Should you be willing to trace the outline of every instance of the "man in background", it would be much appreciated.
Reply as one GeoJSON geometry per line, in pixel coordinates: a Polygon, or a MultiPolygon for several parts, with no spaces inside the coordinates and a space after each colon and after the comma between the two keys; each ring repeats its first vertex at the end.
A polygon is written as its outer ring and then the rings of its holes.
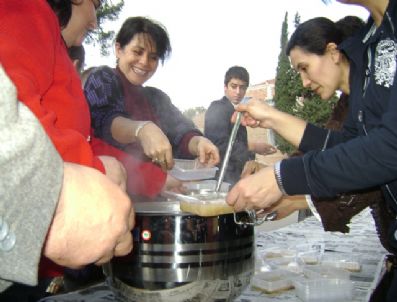
{"type": "MultiPolygon", "coordinates": [[[[232,114],[235,112],[234,108],[240,103],[244,96],[249,85],[249,73],[244,67],[238,66],[233,66],[228,69],[225,75],[224,82],[224,96],[219,100],[213,101],[210,105],[205,116],[205,125],[204,134],[209,139],[218,147],[221,157],[221,164],[224,159],[230,135],[234,125],[231,121],[232,114]]],[[[225,174],[224,181],[233,185],[239,180],[246,162],[255,159],[255,153],[262,154],[267,154],[274,153],[277,149],[265,143],[259,144],[253,144],[249,145],[246,127],[240,125],[236,137],[231,153],[228,165],[225,174]]]]}

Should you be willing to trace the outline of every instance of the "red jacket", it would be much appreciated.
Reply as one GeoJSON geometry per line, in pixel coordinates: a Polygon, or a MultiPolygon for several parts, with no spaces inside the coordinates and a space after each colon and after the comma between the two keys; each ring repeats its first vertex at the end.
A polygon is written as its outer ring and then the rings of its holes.
{"type": "Polygon", "coordinates": [[[89,109],[85,100],[78,75],[68,56],[64,42],[61,36],[58,20],[46,1],[42,0],[12,0],[0,2],[0,61],[7,73],[18,89],[18,98],[23,102],[36,114],[64,160],[94,167],[104,172],[104,168],[100,160],[94,155],[88,139],[90,134],[90,118],[89,109]]]}
{"type": "MultiPolygon", "coordinates": [[[[0,62],[18,89],[18,98],[32,110],[41,122],[64,161],[72,162],[92,167],[104,172],[104,167],[101,161],[94,153],[90,137],[90,117],[89,108],[84,96],[78,74],[68,56],[65,44],[62,38],[58,21],[56,16],[45,0],[9,0],[0,2],[0,62]]],[[[165,175],[160,170],[152,167],[148,172],[145,168],[148,164],[143,165],[130,157],[125,157],[124,162],[134,163],[138,168],[138,177],[129,176],[129,181],[134,183],[134,179],[147,178],[148,182],[153,179],[159,183],[145,191],[146,187],[140,188],[146,195],[154,195],[158,193],[165,180],[165,175]],[[157,173],[155,178],[151,173],[157,173]]],[[[52,276],[61,273],[60,267],[43,269],[41,266],[41,276],[52,276]]],[[[95,142],[101,146],[99,154],[104,154],[104,143],[95,142]]],[[[118,153],[120,159],[122,154],[118,153]]]]}

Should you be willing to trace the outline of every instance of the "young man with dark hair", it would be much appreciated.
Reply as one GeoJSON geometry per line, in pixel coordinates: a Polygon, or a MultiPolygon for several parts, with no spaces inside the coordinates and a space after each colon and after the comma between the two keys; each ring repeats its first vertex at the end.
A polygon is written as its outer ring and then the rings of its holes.
{"type": "MultiPolygon", "coordinates": [[[[225,155],[228,143],[231,132],[234,125],[231,120],[234,109],[241,101],[245,95],[249,84],[249,73],[244,67],[238,66],[233,66],[228,69],[225,75],[224,82],[224,96],[219,100],[213,101],[210,105],[205,116],[205,125],[204,134],[209,139],[218,147],[221,157],[221,165],[225,155]]],[[[264,153],[273,153],[273,147],[266,144],[262,144],[262,150],[258,149],[250,150],[248,142],[247,130],[245,126],[240,126],[232,149],[224,180],[232,185],[239,180],[246,162],[255,159],[255,153],[263,154],[264,153]]]]}

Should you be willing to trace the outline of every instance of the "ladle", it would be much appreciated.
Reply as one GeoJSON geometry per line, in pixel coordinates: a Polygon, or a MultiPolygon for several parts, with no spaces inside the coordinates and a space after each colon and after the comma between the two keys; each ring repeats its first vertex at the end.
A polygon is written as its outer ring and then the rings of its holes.
{"type": "MultiPolygon", "coordinates": [[[[231,153],[236,137],[240,124],[242,113],[243,112],[238,112],[236,118],[236,120],[231,132],[228,143],[225,155],[222,164],[219,175],[217,181],[215,192],[219,192],[222,183],[225,175],[226,168],[227,168],[231,153]]],[[[245,104],[249,101],[250,97],[245,97],[241,100],[240,104],[245,104]]]]}
{"type": "MultiPolygon", "coordinates": [[[[237,112],[236,120],[231,132],[228,143],[226,151],[216,185],[215,192],[218,193],[222,184],[229,161],[232,150],[236,137],[240,125],[242,114],[242,112],[237,112]]],[[[239,221],[237,220],[236,213],[234,213],[234,217],[235,223],[240,224],[248,224],[259,225],[266,221],[271,221],[277,218],[277,212],[273,212],[266,214],[260,216],[263,216],[259,218],[258,214],[262,214],[261,210],[257,211],[253,210],[246,210],[249,218],[250,222],[244,221],[246,222],[239,221]]],[[[250,97],[245,97],[241,100],[240,104],[245,104],[249,102],[250,97]]]]}

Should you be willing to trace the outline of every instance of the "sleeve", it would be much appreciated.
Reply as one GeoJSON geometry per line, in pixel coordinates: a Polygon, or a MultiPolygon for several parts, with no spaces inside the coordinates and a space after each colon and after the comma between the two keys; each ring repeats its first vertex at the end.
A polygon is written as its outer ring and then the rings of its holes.
{"type": "Polygon", "coordinates": [[[334,199],[322,199],[314,198],[312,199],[313,205],[321,219],[321,221],[325,231],[348,233],[349,229],[348,225],[353,217],[369,206],[379,202],[383,202],[382,194],[380,190],[373,191],[362,193],[341,195],[334,199]]]}
{"type": "Polygon", "coordinates": [[[0,43],[0,61],[7,73],[18,89],[18,99],[22,102],[36,115],[61,156],[64,160],[93,167],[105,171],[100,159],[94,157],[88,138],[89,132],[89,116],[88,107],[84,99],[79,79],[68,57],[60,32],[58,20],[46,1],[2,1],[0,5],[0,40],[7,43],[0,43]]]}
{"type": "Polygon", "coordinates": [[[1,68],[0,73],[0,136],[2,140],[0,147],[0,169],[2,177],[0,184],[1,197],[0,202],[0,213],[1,227],[4,232],[5,222],[9,228],[8,233],[9,237],[0,242],[0,290],[9,285],[5,280],[31,285],[37,284],[38,269],[42,248],[57,205],[61,189],[63,177],[63,164],[62,160],[37,120],[27,107],[16,100],[16,90],[1,68]],[[14,244],[8,240],[13,236],[15,240],[14,244]]]}
{"type": "MultiPolygon", "coordinates": [[[[205,115],[205,127],[204,132],[206,137],[210,140],[218,147],[221,157],[224,158],[233,124],[231,124],[231,117],[234,111],[230,111],[225,105],[218,101],[216,101],[211,103],[205,115]]],[[[235,141],[233,147],[230,157],[230,161],[235,161],[240,160],[245,162],[246,161],[254,158],[254,153],[248,150],[247,143],[238,138],[242,135],[238,133],[235,141]]],[[[239,131],[244,130],[241,125],[239,131]]]]}
{"type": "Polygon", "coordinates": [[[347,141],[352,138],[350,135],[345,135],[348,133],[344,131],[330,130],[322,128],[310,123],[308,123],[304,131],[304,133],[298,149],[300,151],[305,153],[314,150],[322,150],[324,146],[326,149],[347,141]],[[330,133],[328,138],[328,132],[330,133]]]}
{"type": "Polygon", "coordinates": [[[155,114],[159,120],[159,122],[163,131],[167,136],[173,148],[174,154],[177,157],[191,158],[191,154],[188,152],[188,148],[187,146],[190,140],[184,139],[188,136],[192,137],[195,136],[202,136],[202,133],[196,127],[192,121],[185,117],[177,107],[173,105],[168,95],[158,89],[151,87],[145,87],[144,92],[145,95],[148,99],[153,109],[155,114]]]}
{"type": "Polygon", "coordinates": [[[129,114],[126,112],[124,104],[123,90],[117,76],[110,67],[103,66],[97,68],[92,72],[90,74],[84,86],[84,92],[90,108],[91,116],[91,123],[96,137],[101,138],[119,148],[125,147],[114,139],[111,133],[111,125],[114,118],[118,116],[129,118],[129,114]]]}
{"type": "Polygon", "coordinates": [[[288,194],[312,194],[316,196],[329,197],[335,196],[339,193],[354,191],[381,185],[394,181],[397,174],[397,102],[397,86],[394,82],[387,106],[381,116],[380,123],[368,131],[368,135],[355,137],[341,144],[336,145],[322,152],[314,151],[307,153],[301,158],[293,158],[284,160],[281,164],[281,177],[285,189],[288,194]]]}

